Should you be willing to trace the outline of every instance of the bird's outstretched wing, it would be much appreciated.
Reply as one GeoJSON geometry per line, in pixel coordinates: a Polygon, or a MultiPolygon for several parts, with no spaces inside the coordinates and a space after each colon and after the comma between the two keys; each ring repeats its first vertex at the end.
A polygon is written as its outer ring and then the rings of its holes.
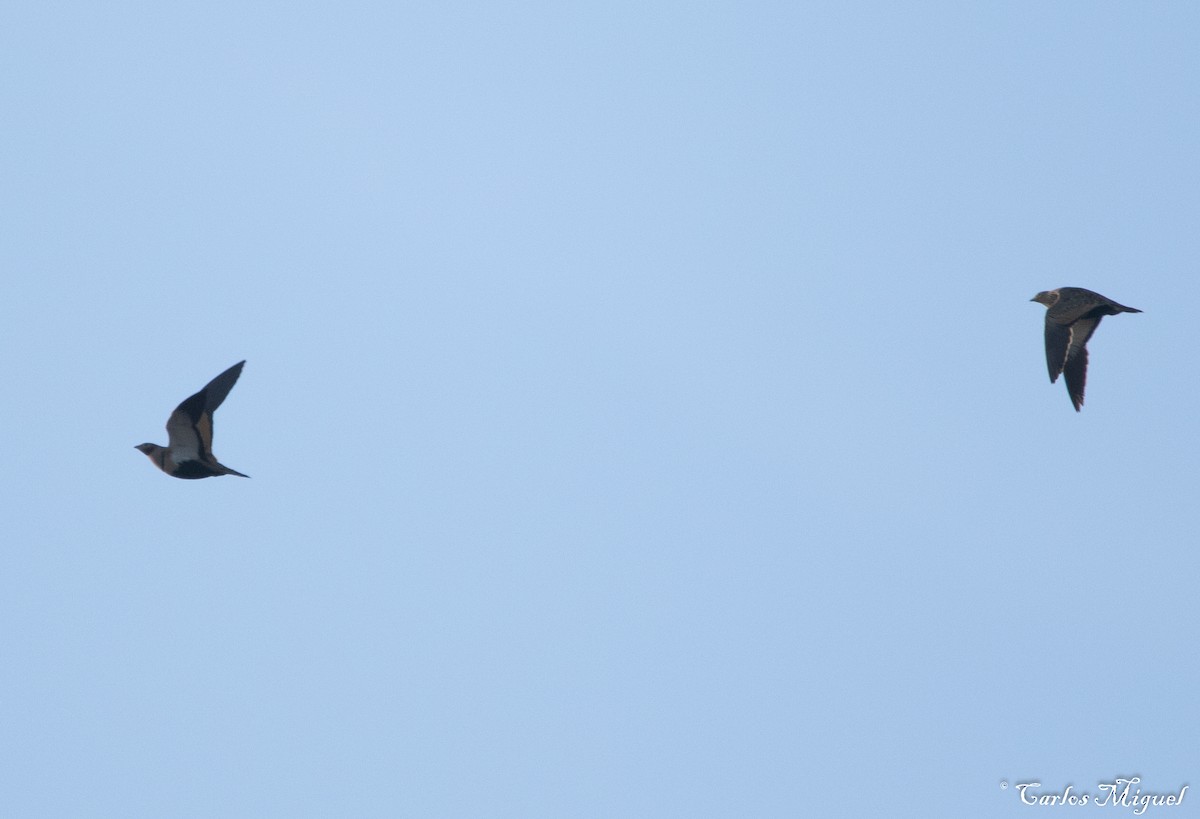
{"type": "Polygon", "coordinates": [[[172,457],[177,463],[188,460],[208,461],[211,457],[213,426],[212,414],[223,402],[238,379],[245,361],[241,361],[214,378],[200,391],[187,398],[173,411],[166,425],[172,457]]]}
{"type": "Polygon", "coordinates": [[[1077,320],[1071,327],[1071,337],[1065,360],[1063,371],[1069,395],[1076,410],[1079,411],[1084,402],[1088,361],[1088,353],[1086,346],[1102,317],[1097,317],[1077,320]]]}
{"type": "Polygon", "coordinates": [[[1060,324],[1051,319],[1048,312],[1045,322],[1045,346],[1047,363],[1050,380],[1053,384],[1063,371],[1072,341],[1072,326],[1060,324]]]}
{"type": "Polygon", "coordinates": [[[1070,398],[1076,411],[1079,412],[1084,402],[1084,397],[1088,359],[1088,353],[1086,349],[1081,347],[1076,350],[1073,348],[1067,359],[1064,369],[1064,377],[1070,398]]]}
{"type": "Polygon", "coordinates": [[[205,396],[204,409],[211,414],[221,405],[238,379],[245,363],[244,359],[232,366],[210,381],[200,393],[205,396]]]}

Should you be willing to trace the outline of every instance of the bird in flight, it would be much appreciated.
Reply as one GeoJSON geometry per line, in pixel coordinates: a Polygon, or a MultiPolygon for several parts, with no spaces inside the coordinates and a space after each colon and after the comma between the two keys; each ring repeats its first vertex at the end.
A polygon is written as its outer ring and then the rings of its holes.
{"type": "Polygon", "coordinates": [[[1060,373],[1064,375],[1069,396],[1077,412],[1081,409],[1084,399],[1088,358],[1086,345],[1104,316],[1127,312],[1140,314],[1141,310],[1121,305],[1104,296],[1083,288],[1063,287],[1053,290],[1040,292],[1030,300],[1047,306],[1045,322],[1045,348],[1050,381],[1055,383],[1060,373]]]}
{"type": "Polygon", "coordinates": [[[226,475],[249,477],[218,462],[212,452],[213,414],[225,399],[237,380],[245,363],[244,359],[214,378],[201,390],[183,401],[171,414],[166,425],[170,440],[166,447],[151,443],[144,443],[134,447],[148,456],[155,465],[169,475],[183,479],[197,479],[226,475]]]}

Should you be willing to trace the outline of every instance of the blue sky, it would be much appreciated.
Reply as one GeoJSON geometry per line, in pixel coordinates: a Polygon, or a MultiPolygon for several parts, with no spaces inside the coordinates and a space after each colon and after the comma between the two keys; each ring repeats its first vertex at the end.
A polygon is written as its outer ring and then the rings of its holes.
{"type": "MultiPolygon", "coordinates": [[[[1153,793],[1197,784],[1196,451],[1190,347],[1196,284],[1200,11],[1186,3],[616,3],[7,4],[0,12],[1,240],[0,357],[7,387],[0,566],[0,813],[13,816],[711,817],[1031,815],[1004,781],[1099,794],[1096,783],[1136,774],[1153,793]],[[178,482],[159,473],[133,445],[165,439],[164,420],[179,401],[243,357],[245,373],[216,416],[215,454],[252,478],[178,482]],[[1109,318],[1094,336],[1085,411],[1046,378],[1038,290],[1084,285],[1145,312],[1109,318]]],[[[1182,807],[1151,809],[1169,817],[1200,815],[1191,792],[1182,807]]]]}

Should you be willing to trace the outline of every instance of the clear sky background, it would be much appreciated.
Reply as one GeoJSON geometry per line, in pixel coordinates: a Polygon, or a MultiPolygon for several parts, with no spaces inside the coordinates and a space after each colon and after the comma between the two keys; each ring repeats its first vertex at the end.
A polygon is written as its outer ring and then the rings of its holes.
{"type": "MultiPolygon", "coordinates": [[[[434,2],[5,3],[0,9],[0,250],[4,465],[0,478],[0,815],[18,817],[558,817],[1033,816],[1002,781],[1098,794],[1096,783],[1134,774],[1154,793],[1200,786],[1196,387],[1200,11],[1194,3],[434,2]],[[1146,312],[1106,319],[1094,338],[1086,408],[1079,415],[1046,374],[1038,290],[1083,285],[1146,312]],[[177,403],[243,357],[244,374],[216,417],[215,454],[253,479],[172,480],[132,447],[166,440],[165,418],[177,403]]],[[[1200,816],[1200,792],[1179,808],[1151,809],[1159,817],[1200,816]]]]}

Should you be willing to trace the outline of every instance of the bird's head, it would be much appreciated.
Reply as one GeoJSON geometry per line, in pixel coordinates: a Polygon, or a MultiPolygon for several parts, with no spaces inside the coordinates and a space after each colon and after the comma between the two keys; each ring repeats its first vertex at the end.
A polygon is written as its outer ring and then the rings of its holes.
{"type": "Polygon", "coordinates": [[[1058,301],[1060,293],[1056,290],[1050,291],[1043,291],[1034,296],[1031,301],[1040,303],[1044,305],[1048,308],[1053,306],[1058,301]]]}

